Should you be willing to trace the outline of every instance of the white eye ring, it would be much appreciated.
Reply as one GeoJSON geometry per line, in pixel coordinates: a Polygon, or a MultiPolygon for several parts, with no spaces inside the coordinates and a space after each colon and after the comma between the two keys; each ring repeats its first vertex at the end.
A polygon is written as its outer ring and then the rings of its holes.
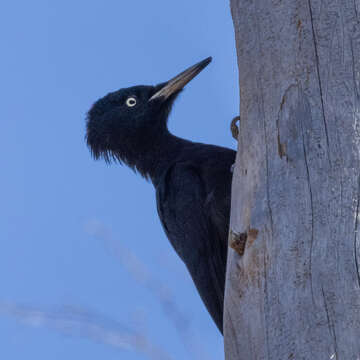
{"type": "Polygon", "coordinates": [[[129,97],[126,101],[126,105],[129,107],[134,107],[136,104],[137,103],[136,98],[133,97],[129,97]]]}

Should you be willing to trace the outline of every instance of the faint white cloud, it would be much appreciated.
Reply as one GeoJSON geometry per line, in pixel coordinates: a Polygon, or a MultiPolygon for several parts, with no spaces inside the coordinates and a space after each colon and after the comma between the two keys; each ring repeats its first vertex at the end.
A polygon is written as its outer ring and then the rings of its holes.
{"type": "Polygon", "coordinates": [[[144,264],[130,249],[125,246],[118,240],[114,238],[111,231],[99,220],[91,220],[84,226],[87,233],[95,237],[102,242],[109,253],[116,258],[134,279],[139,284],[148,290],[160,304],[163,312],[173,325],[183,345],[191,358],[198,359],[212,359],[211,355],[208,354],[204,346],[197,338],[191,328],[191,319],[181,309],[176,300],[171,290],[165,283],[154,277],[144,264]]]}
{"type": "Polygon", "coordinates": [[[131,350],[141,353],[150,359],[163,360],[169,360],[173,359],[165,350],[155,344],[146,335],[112,320],[106,318],[95,312],[73,307],[61,307],[48,310],[12,303],[0,302],[0,314],[14,317],[30,326],[37,327],[46,327],[57,331],[69,336],[76,336],[86,338],[90,340],[124,350],[131,350]]]}

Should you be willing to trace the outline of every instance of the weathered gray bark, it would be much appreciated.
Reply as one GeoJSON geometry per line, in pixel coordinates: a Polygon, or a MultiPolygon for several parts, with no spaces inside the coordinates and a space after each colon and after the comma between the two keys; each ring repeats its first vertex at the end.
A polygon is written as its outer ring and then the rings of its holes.
{"type": "Polygon", "coordinates": [[[243,234],[237,241],[247,238],[245,251],[242,256],[233,249],[229,249],[224,321],[226,359],[254,360],[263,359],[360,360],[360,285],[359,268],[360,242],[358,231],[360,154],[360,0],[230,0],[235,29],[240,81],[241,119],[237,160],[234,174],[230,241],[234,241],[236,234],[243,234]]]}

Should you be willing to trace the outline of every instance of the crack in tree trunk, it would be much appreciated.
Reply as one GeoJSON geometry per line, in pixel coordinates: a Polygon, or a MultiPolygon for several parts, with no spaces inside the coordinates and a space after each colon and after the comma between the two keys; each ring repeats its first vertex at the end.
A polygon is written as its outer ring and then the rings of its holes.
{"type": "Polygon", "coordinates": [[[330,319],[329,311],[328,308],[324,291],[323,287],[321,287],[322,294],[323,298],[324,304],[327,320],[328,325],[329,333],[333,338],[334,342],[334,350],[335,358],[338,359],[337,350],[337,346],[336,335],[334,327],[330,319]]]}
{"type": "Polygon", "coordinates": [[[302,139],[303,153],[306,171],[309,192],[311,211],[311,234],[309,258],[310,258],[309,265],[310,280],[311,294],[313,304],[315,304],[314,292],[313,290],[312,269],[313,248],[314,238],[314,217],[313,198],[311,184],[310,173],[307,158],[307,154],[305,144],[305,138],[303,126],[302,122],[300,121],[301,132],[302,134],[302,139]]]}
{"type": "Polygon", "coordinates": [[[321,104],[325,131],[326,137],[327,148],[328,156],[330,164],[331,164],[331,160],[329,150],[329,139],[326,120],[324,103],[322,87],[320,72],[319,65],[319,58],[317,46],[316,34],[314,26],[313,13],[312,14],[311,0],[308,0],[308,2],[310,18],[311,27],[312,31],[314,48],[315,54],[317,75],[320,94],[321,104]]]}
{"type": "Polygon", "coordinates": [[[358,180],[359,184],[359,188],[358,192],[356,209],[355,218],[354,240],[354,255],[356,271],[358,281],[358,285],[360,289],[360,276],[358,258],[358,225],[359,215],[360,195],[360,176],[358,180]]]}

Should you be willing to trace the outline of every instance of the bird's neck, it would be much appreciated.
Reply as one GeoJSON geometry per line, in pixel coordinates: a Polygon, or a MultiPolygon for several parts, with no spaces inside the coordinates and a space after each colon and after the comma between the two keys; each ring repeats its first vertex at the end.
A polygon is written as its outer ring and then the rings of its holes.
{"type": "Polygon", "coordinates": [[[152,134],[141,139],[141,145],[136,146],[136,151],[127,160],[128,165],[136,170],[144,177],[150,179],[155,186],[156,186],[164,173],[170,165],[177,161],[184,147],[190,141],[176,137],[167,130],[166,132],[162,132],[159,134],[152,134]]]}

